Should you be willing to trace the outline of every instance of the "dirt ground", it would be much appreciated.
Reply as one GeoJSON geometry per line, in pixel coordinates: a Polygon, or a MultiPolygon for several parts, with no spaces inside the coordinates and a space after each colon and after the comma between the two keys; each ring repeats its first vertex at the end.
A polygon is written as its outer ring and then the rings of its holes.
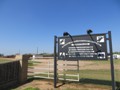
{"type": "Polygon", "coordinates": [[[61,82],[60,82],[56,85],[59,87],[55,88],[52,86],[54,85],[52,80],[34,80],[30,82],[20,86],[21,87],[19,87],[14,90],[24,90],[24,89],[29,87],[38,88],[41,90],[111,90],[111,87],[109,86],[102,86],[98,85],[86,84],[79,84],[67,82],[64,84],[61,82]]]}
{"type": "MultiPolygon", "coordinates": [[[[75,83],[67,82],[64,84],[60,82],[57,84],[58,88],[54,89],[54,87],[53,80],[37,79],[39,80],[35,79],[37,80],[33,80],[14,89],[15,90],[24,90],[24,89],[29,87],[38,88],[41,90],[111,90],[111,86],[99,85],[91,84],[75,83]]],[[[80,67],[79,65],[80,70],[86,70],[84,69],[94,70],[98,70],[100,69],[105,70],[103,69],[108,70],[110,69],[110,65],[109,63],[105,64],[96,64],[95,62],[89,61],[85,62],[87,61],[79,61],[79,63],[80,67]]],[[[36,65],[36,67],[43,68],[47,66],[45,65],[49,63],[44,62],[41,62],[40,64],[36,65]]],[[[53,59],[42,59],[43,61],[45,60],[50,61],[50,64],[53,64],[53,59]]],[[[78,62],[67,62],[67,64],[75,64],[78,62]]],[[[58,61],[58,64],[62,64],[66,62],[63,61],[58,61]]],[[[120,69],[120,67],[118,66],[115,67],[118,69],[120,69]]],[[[67,67],[70,68],[74,68],[72,67],[67,67]]],[[[50,66],[53,67],[53,65],[50,66]]]]}
{"type": "MultiPolygon", "coordinates": [[[[50,80],[33,80],[32,82],[28,83],[27,83],[24,85],[18,88],[21,90],[25,89],[23,88],[32,87],[36,87],[41,89],[39,90],[111,90],[112,87],[110,86],[99,85],[93,84],[86,84],[78,83],[80,84],[76,83],[78,84],[74,83],[67,83],[63,85],[61,84],[63,83],[58,83],[58,86],[61,86],[56,89],[54,89],[53,84],[54,83],[50,80]]],[[[108,62],[104,64],[104,62],[100,64],[98,63],[100,62],[86,61],[79,61],[79,69],[82,70],[88,70],[86,69],[93,70],[110,70],[110,65],[108,60],[108,62]]],[[[48,62],[45,61],[50,61],[50,64],[53,64],[53,59],[41,59],[44,61],[39,64],[34,67],[44,68],[49,66],[46,66],[48,65],[48,62]]],[[[77,64],[77,61],[65,61],[67,62],[63,61],[58,61],[57,64],[58,62],[58,68],[62,68],[65,66],[59,66],[61,64],[66,64],[64,63],[71,64],[77,64]]],[[[67,66],[67,68],[72,69],[76,68],[76,65],[75,67],[67,66]]],[[[118,67],[115,68],[120,69],[120,67],[116,66],[118,67]]],[[[53,65],[52,65],[49,67],[53,67],[53,65]]]]}
{"type": "MultiPolygon", "coordinates": [[[[109,60],[108,63],[104,64],[101,64],[91,61],[79,61],[79,70],[88,70],[86,69],[93,70],[110,70],[110,67],[109,60]]],[[[38,68],[48,68],[48,61],[49,63],[50,64],[51,64],[49,67],[52,72],[54,67],[53,63],[54,65],[54,60],[52,59],[42,59],[42,61],[39,59],[36,60],[40,60],[41,63],[36,65],[35,65],[34,69],[35,67],[38,68]]],[[[67,68],[73,70],[71,69],[76,70],[77,70],[77,66],[71,66],[67,65],[69,66],[64,66],[65,63],[70,64],[72,64],[77,65],[77,61],[64,61],[60,60],[57,62],[58,66],[57,65],[58,70],[61,69],[62,69],[66,68],[67,70],[67,68]]],[[[115,65],[115,69],[119,69],[120,71],[120,69],[119,65],[115,65]]],[[[43,69],[44,70],[42,70],[42,69],[38,71],[47,71],[43,69]]]]}

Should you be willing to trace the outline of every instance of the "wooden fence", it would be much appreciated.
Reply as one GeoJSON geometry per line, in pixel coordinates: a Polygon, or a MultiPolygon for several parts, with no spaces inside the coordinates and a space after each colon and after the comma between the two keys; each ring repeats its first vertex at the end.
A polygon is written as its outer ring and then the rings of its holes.
{"type": "Polygon", "coordinates": [[[9,62],[0,64],[0,88],[6,87],[12,85],[17,84],[19,81],[19,72],[20,62],[18,61],[11,61],[13,62],[9,62]]]}
{"type": "Polygon", "coordinates": [[[26,82],[27,80],[27,73],[28,59],[31,57],[28,55],[22,55],[24,56],[20,56],[19,58],[15,58],[18,60],[14,61],[13,61],[5,63],[1,63],[0,65],[0,90],[4,90],[2,89],[1,88],[11,86],[15,86],[15,84],[19,84],[17,83],[21,84],[26,82]]]}

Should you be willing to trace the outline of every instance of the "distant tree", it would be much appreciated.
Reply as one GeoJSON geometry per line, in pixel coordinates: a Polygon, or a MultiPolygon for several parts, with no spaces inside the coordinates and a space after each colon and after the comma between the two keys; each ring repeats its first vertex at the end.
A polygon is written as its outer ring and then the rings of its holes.
{"type": "Polygon", "coordinates": [[[114,52],[114,54],[120,54],[120,52],[114,52]]]}
{"type": "Polygon", "coordinates": [[[22,55],[27,55],[31,57],[34,55],[30,53],[31,54],[27,53],[29,54],[24,54],[22,55]]]}
{"type": "Polygon", "coordinates": [[[4,55],[5,54],[0,54],[0,57],[3,57],[4,55]]]}
{"type": "Polygon", "coordinates": [[[15,55],[8,55],[6,56],[4,57],[6,58],[15,58],[15,55]]]}
{"type": "Polygon", "coordinates": [[[55,55],[52,53],[42,53],[38,55],[42,55],[44,57],[53,57],[55,55]]]}

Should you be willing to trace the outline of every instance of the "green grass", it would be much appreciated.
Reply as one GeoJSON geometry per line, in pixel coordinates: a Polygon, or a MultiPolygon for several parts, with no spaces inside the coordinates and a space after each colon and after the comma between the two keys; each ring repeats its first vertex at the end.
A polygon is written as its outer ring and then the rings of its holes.
{"type": "Polygon", "coordinates": [[[11,60],[0,60],[0,65],[2,63],[11,62],[11,60]]]}
{"type": "MultiPolygon", "coordinates": [[[[82,70],[79,71],[80,77],[81,78],[87,78],[96,79],[107,80],[111,80],[111,71],[109,70],[89,70],[89,67],[88,69],[82,70]]],[[[94,62],[93,65],[98,64],[96,65],[110,64],[110,61],[109,60],[105,61],[91,61],[94,62]]],[[[65,73],[70,74],[76,74],[79,72],[75,70],[68,70],[70,71],[66,71],[65,73]]],[[[114,60],[115,65],[120,65],[120,60],[114,60]]],[[[115,73],[118,75],[120,75],[120,70],[115,70],[115,73]]],[[[38,74],[42,76],[47,76],[47,74],[38,74]]],[[[70,76],[72,77],[68,76],[70,77],[65,77],[67,78],[71,78],[71,79],[75,77],[70,76]]],[[[58,77],[62,77],[64,76],[60,76],[58,77]]],[[[50,76],[53,77],[53,75],[50,76]]]]}
{"type": "Polygon", "coordinates": [[[25,90],[39,90],[41,89],[37,88],[28,87],[28,88],[23,89],[25,90]]]}
{"type": "MultiPolygon", "coordinates": [[[[88,83],[101,85],[105,85],[110,86],[111,84],[111,70],[109,69],[97,69],[99,70],[92,69],[94,70],[87,68],[89,69],[85,69],[84,71],[84,69],[79,71],[80,77],[80,83],[88,83]]],[[[92,66],[93,65],[97,65],[95,66],[99,65],[100,66],[101,65],[106,66],[104,65],[108,65],[110,69],[110,60],[101,61],[95,60],[97,61],[90,61],[94,63],[90,64],[92,66]]],[[[116,82],[120,82],[120,70],[116,69],[115,70],[115,78],[116,82]]],[[[76,74],[79,72],[76,70],[68,70],[70,71],[65,71],[66,74],[76,74]]],[[[115,65],[119,66],[120,64],[120,60],[114,60],[114,66],[117,66],[115,65]]],[[[66,79],[75,79],[75,80],[78,78],[71,76],[67,76],[66,79]]],[[[44,74],[38,74],[42,76],[47,76],[47,73],[46,75],[44,74]]],[[[64,76],[62,75],[57,77],[64,78],[64,76]]],[[[53,75],[50,75],[50,77],[53,77],[53,75]]],[[[68,90],[70,90],[69,88],[68,90]]]]}
{"type": "MultiPolygon", "coordinates": [[[[94,62],[96,64],[105,64],[103,65],[107,64],[110,64],[110,60],[106,60],[98,61],[100,60],[95,60],[90,62],[94,62]]],[[[116,65],[120,64],[120,59],[115,59],[114,62],[115,66],[116,65]]]]}
{"type": "MultiPolygon", "coordinates": [[[[78,90],[80,89],[69,88],[67,88],[65,89],[62,90],[78,90]]],[[[81,90],[85,90],[87,89],[83,89],[81,90]]]]}
{"type": "MultiPolygon", "coordinates": [[[[83,79],[81,80],[85,79],[83,80],[87,79],[91,80],[104,81],[102,82],[106,81],[111,82],[111,72],[108,70],[80,70],[79,72],[80,76],[80,80],[83,79]]],[[[77,77],[71,76],[66,76],[66,79],[72,79],[77,80],[77,77]]],[[[76,72],[78,71],[67,71],[67,74],[73,74],[73,76],[75,72],[76,72]]],[[[37,76],[40,76],[47,77],[47,74],[37,74],[37,76]]],[[[64,75],[58,75],[59,78],[64,78],[64,75]]],[[[50,75],[50,77],[53,77],[53,75],[50,75]]],[[[119,79],[116,79],[116,81],[119,81],[119,79]]],[[[120,76],[120,71],[119,74],[120,76]]]]}
{"type": "Polygon", "coordinates": [[[14,60],[9,60],[5,58],[0,58],[0,63],[4,63],[13,61],[14,60]]]}
{"type": "MultiPolygon", "coordinates": [[[[81,78],[86,78],[97,79],[110,80],[110,73],[111,75],[110,70],[81,70],[79,71],[80,77],[81,78]]],[[[76,72],[77,74],[77,71],[67,71],[67,73],[75,73],[76,72]]]]}
{"type": "Polygon", "coordinates": [[[33,61],[29,60],[28,62],[28,66],[34,66],[41,63],[42,62],[33,61]]]}
{"type": "Polygon", "coordinates": [[[34,66],[34,64],[32,63],[28,63],[28,66],[34,66]]]}
{"type": "Polygon", "coordinates": [[[120,64],[120,59],[117,59],[115,60],[114,61],[115,64],[120,64]]]}

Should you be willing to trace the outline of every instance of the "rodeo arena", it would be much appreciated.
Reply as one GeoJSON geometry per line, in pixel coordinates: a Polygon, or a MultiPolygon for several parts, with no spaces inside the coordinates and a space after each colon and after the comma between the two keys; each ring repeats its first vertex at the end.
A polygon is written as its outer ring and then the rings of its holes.
{"type": "MultiPolygon", "coordinates": [[[[59,36],[54,36],[54,41],[53,39],[54,47],[54,57],[45,57],[41,55],[36,54],[32,55],[17,55],[11,60],[9,60],[5,62],[0,62],[0,90],[11,90],[7,88],[11,88],[15,86],[17,86],[16,87],[24,84],[28,82],[28,80],[33,79],[39,80],[38,81],[38,82],[43,80],[52,82],[51,87],[53,88],[49,89],[45,89],[48,90],[73,90],[71,89],[58,89],[64,87],[65,84],[69,84],[73,83],[75,87],[76,84],[78,88],[74,90],[79,90],[79,86],[84,86],[84,89],[80,89],[81,90],[120,90],[120,55],[118,54],[113,54],[112,45],[112,38],[111,31],[106,32],[108,33],[102,33],[94,34],[93,35],[92,30],[88,30],[86,35],[77,35],[73,36],[67,32],[64,32],[63,35],[59,36]],[[91,89],[85,89],[85,87],[89,87],[89,85],[97,85],[102,88],[100,89],[95,88],[91,89]]],[[[40,90],[45,90],[41,88],[40,90]]]]}

